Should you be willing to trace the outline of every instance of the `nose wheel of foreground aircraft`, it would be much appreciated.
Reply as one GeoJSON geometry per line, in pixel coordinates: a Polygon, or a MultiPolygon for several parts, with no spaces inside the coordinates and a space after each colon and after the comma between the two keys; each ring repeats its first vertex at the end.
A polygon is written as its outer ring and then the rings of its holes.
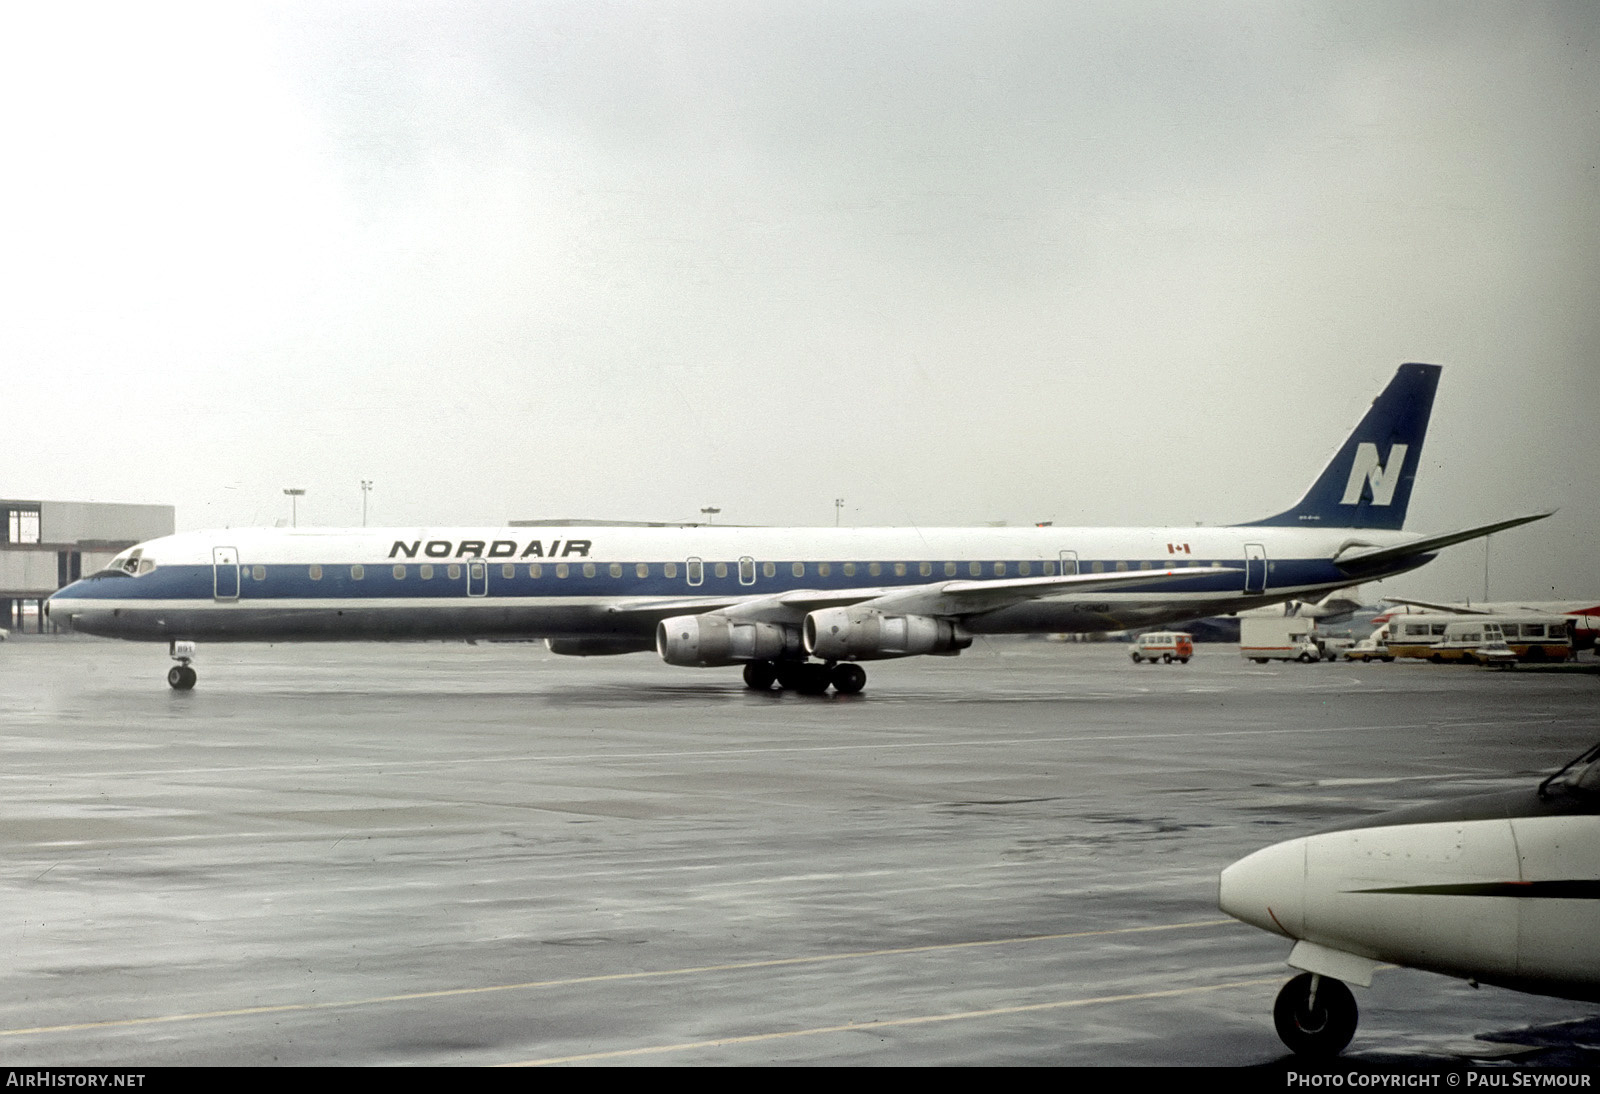
{"type": "Polygon", "coordinates": [[[1342,981],[1311,973],[1302,973],[1289,981],[1280,992],[1274,1005],[1274,1024],[1281,1039],[1295,1054],[1313,1057],[1332,1057],[1342,1051],[1351,1041],[1358,1022],[1358,1009],[1352,993],[1342,981]]]}
{"type": "Polygon", "coordinates": [[[782,690],[793,690],[802,694],[815,695],[825,694],[830,684],[838,694],[857,694],[865,687],[866,673],[860,666],[850,662],[841,662],[829,665],[813,662],[788,662],[754,661],[746,664],[743,671],[744,681],[748,688],[759,691],[769,690],[775,682],[782,690]]]}
{"type": "Polygon", "coordinates": [[[167,681],[172,690],[185,691],[192,689],[197,681],[197,672],[190,666],[195,652],[194,642],[173,641],[170,647],[170,656],[179,663],[172,667],[167,674],[167,681]]]}

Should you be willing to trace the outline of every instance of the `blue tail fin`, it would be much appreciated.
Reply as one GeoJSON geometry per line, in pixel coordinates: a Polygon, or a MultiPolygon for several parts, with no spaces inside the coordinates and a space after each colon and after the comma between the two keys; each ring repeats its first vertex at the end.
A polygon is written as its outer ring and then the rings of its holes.
{"type": "Polygon", "coordinates": [[[1281,514],[1251,522],[1247,526],[1302,526],[1316,524],[1332,527],[1387,529],[1402,529],[1420,458],[1441,369],[1437,365],[1405,363],[1299,503],[1281,514]]]}

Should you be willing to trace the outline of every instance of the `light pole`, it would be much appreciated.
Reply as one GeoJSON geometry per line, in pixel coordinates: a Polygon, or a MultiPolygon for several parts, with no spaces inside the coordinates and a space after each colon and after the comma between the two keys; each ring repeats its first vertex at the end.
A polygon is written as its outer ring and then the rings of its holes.
{"type": "Polygon", "coordinates": [[[360,480],[360,486],[362,493],[362,510],[363,514],[362,523],[363,528],[367,526],[367,518],[368,496],[373,485],[373,480],[360,480]]]}
{"type": "Polygon", "coordinates": [[[306,491],[304,488],[284,488],[283,493],[291,497],[292,526],[297,528],[297,498],[305,495],[306,491]]]}
{"type": "Polygon", "coordinates": [[[701,508],[701,512],[706,516],[708,525],[713,524],[715,515],[722,511],[719,507],[710,506],[701,508]]]}

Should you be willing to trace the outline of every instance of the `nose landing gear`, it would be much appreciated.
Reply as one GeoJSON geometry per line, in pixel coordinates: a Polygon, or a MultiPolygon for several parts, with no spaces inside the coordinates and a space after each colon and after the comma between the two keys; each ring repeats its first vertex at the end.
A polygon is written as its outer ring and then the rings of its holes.
{"type": "Polygon", "coordinates": [[[190,666],[196,652],[194,641],[174,641],[170,643],[169,654],[178,664],[172,667],[167,674],[167,681],[172,690],[185,691],[192,689],[197,681],[197,672],[190,666]]]}
{"type": "Polygon", "coordinates": [[[1274,1005],[1274,1024],[1284,1044],[1298,1055],[1327,1058],[1337,1055],[1350,1043],[1358,1022],[1358,1009],[1352,993],[1342,981],[1310,973],[1302,973],[1289,981],[1280,992],[1274,1005]]]}

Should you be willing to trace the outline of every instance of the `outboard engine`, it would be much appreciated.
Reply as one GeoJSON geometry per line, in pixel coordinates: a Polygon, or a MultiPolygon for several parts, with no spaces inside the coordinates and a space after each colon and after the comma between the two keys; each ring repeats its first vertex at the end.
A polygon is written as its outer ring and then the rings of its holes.
{"type": "Polygon", "coordinates": [[[885,659],[926,654],[955,655],[972,644],[972,637],[952,621],[923,615],[897,615],[860,607],[840,607],[815,611],[806,615],[803,634],[806,652],[828,661],[885,659]]]}
{"type": "Polygon", "coordinates": [[[656,650],[667,664],[690,667],[720,666],[752,661],[797,658],[801,655],[800,636],[796,628],[771,623],[742,621],[715,614],[701,614],[667,618],[658,624],[656,634],[656,650]]]}

